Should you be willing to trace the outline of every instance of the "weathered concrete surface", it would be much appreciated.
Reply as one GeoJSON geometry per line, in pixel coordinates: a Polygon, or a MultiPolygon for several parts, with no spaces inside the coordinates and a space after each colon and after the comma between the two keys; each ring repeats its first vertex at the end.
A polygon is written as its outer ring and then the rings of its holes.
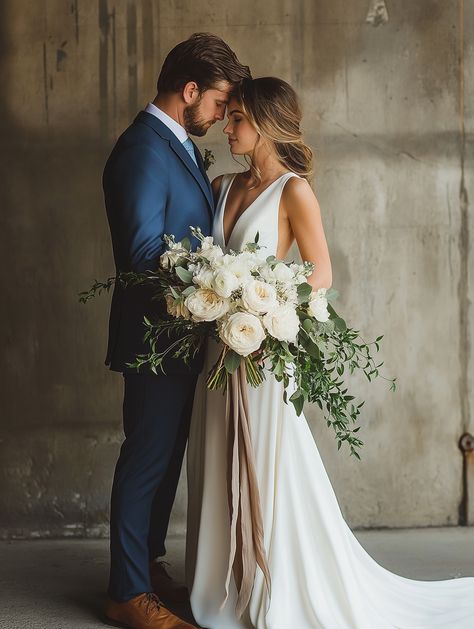
{"type": "MultiPolygon", "coordinates": [[[[0,583],[4,599],[9,603],[0,607],[0,629],[100,629],[104,626],[100,620],[108,574],[108,548],[106,542],[89,540],[0,543],[0,583]]],[[[446,529],[430,529],[378,531],[359,531],[357,536],[362,545],[380,564],[398,574],[412,578],[430,580],[474,575],[474,549],[472,529],[450,527],[446,529]]],[[[184,548],[183,537],[174,537],[169,543],[171,571],[178,579],[184,580],[184,548]]],[[[191,620],[188,607],[175,611],[185,618],[191,620]]]]}
{"type": "MultiPolygon", "coordinates": [[[[366,400],[360,435],[365,442],[362,463],[336,451],[334,439],[313,409],[307,413],[348,523],[355,527],[457,525],[462,494],[462,458],[456,442],[465,431],[473,434],[474,378],[472,366],[473,293],[471,200],[473,196],[473,59],[474,5],[456,0],[387,3],[388,19],[367,0],[273,1],[138,1],[90,0],[33,2],[4,0],[0,9],[1,73],[0,117],[2,186],[0,191],[3,305],[0,313],[4,339],[0,361],[2,408],[0,467],[0,527],[2,535],[94,535],[106,532],[109,487],[120,440],[121,378],[103,368],[109,298],[84,306],[77,303],[77,292],[114,272],[100,185],[102,167],[115,138],[154,93],[155,78],[167,50],[195,30],[210,30],[224,37],[257,76],[275,74],[290,81],[301,94],[307,139],[317,152],[317,187],[334,264],[334,284],[341,292],[339,311],[369,339],[385,332],[383,351],[388,376],[398,375],[399,391],[393,396],[382,382],[371,386],[356,378],[353,389],[366,400]]],[[[237,169],[222,140],[221,125],[199,143],[217,154],[213,174],[237,169]]],[[[185,496],[182,485],[172,530],[184,530],[185,496]]],[[[474,485],[469,512],[473,518],[474,485]]]]}

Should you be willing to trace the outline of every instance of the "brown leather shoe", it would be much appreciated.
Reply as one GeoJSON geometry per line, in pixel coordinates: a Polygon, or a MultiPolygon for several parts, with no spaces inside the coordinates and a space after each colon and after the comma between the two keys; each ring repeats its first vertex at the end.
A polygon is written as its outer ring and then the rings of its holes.
{"type": "Polygon", "coordinates": [[[155,594],[147,593],[138,596],[126,602],[118,603],[108,599],[105,610],[105,619],[107,623],[113,626],[129,629],[197,629],[193,626],[177,617],[164,607],[155,594]]]}
{"type": "Polygon", "coordinates": [[[150,565],[150,577],[153,590],[159,597],[161,599],[170,604],[183,604],[189,601],[189,594],[186,586],[175,581],[173,579],[168,573],[165,568],[166,562],[152,562],[150,565]]]}

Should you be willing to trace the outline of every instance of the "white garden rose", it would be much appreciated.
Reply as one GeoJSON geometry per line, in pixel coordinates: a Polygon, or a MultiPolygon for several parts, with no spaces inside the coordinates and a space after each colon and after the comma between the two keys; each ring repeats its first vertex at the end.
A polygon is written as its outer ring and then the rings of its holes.
{"type": "Polygon", "coordinates": [[[243,251],[235,257],[246,266],[249,271],[253,271],[259,268],[266,261],[261,257],[259,256],[257,252],[243,251]]]}
{"type": "Polygon", "coordinates": [[[226,267],[230,265],[234,260],[235,258],[236,257],[230,254],[224,254],[221,259],[220,258],[216,266],[222,267],[226,267]]]}
{"type": "Polygon", "coordinates": [[[308,308],[308,312],[320,322],[324,322],[328,321],[330,315],[328,309],[327,310],[328,302],[326,296],[326,288],[321,288],[314,292],[313,292],[310,298],[308,308]]]}
{"type": "Polygon", "coordinates": [[[197,322],[204,321],[214,321],[226,314],[229,309],[229,300],[223,298],[218,295],[212,290],[203,288],[199,288],[188,296],[185,300],[185,305],[192,315],[192,319],[197,322]]]}
{"type": "Polygon", "coordinates": [[[181,298],[175,299],[171,294],[167,294],[165,297],[167,308],[167,313],[177,318],[183,318],[187,320],[190,319],[191,315],[190,312],[181,298]]]}
{"type": "Polygon", "coordinates": [[[245,307],[251,311],[260,314],[266,313],[274,308],[277,303],[277,296],[276,289],[271,285],[263,281],[254,279],[249,281],[244,285],[242,293],[242,301],[245,307]]]}
{"type": "Polygon", "coordinates": [[[195,273],[193,278],[193,282],[202,288],[207,288],[209,289],[213,287],[214,273],[211,268],[207,267],[208,266],[202,265],[195,273]]]}
{"type": "Polygon", "coordinates": [[[239,280],[236,275],[227,269],[223,268],[216,273],[212,283],[212,287],[219,296],[226,298],[230,297],[233,291],[239,287],[239,280]]]}
{"type": "Polygon", "coordinates": [[[237,278],[239,287],[240,286],[249,280],[251,276],[249,265],[247,260],[238,256],[227,254],[217,261],[216,266],[225,270],[233,274],[237,278]]]}
{"type": "Polygon", "coordinates": [[[294,278],[294,274],[290,268],[285,264],[280,262],[275,265],[273,269],[273,273],[276,280],[280,282],[285,283],[292,281],[294,278]]]}
{"type": "Polygon", "coordinates": [[[265,327],[271,336],[281,341],[292,342],[296,341],[299,328],[299,318],[293,305],[289,304],[275,306],[276,307],[264,316],[263,320],[265,327]]]}
{"type": "Polygon", "coordinates": [[[265,331],[259,318],[253,314],[242,312],[236,312],[228,317],[221,326],[218,334],[224,343],[241,356],[246,356],[259,349],[265,337],[265,331]]]}

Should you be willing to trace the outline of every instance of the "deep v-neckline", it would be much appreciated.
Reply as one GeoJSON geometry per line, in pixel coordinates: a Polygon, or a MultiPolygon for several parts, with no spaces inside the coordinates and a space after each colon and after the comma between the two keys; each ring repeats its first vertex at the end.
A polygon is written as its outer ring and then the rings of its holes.
{"type": "Polygon", "coordinates": [[[223,242],[225,247],[228,246],[234,231],[239,221],[243,217],[262,195],[270,189],[273,185],[290,172],[289,170],[276,179],[265,188],[239,215],[233,225],[227,240],[225,235],[224,222],[226,207],[228,196],[236,177],[239,173],[234,174],[224,194],[222,201],[221,212],[220,211],[221,218],[220,222],[223,242]]]}

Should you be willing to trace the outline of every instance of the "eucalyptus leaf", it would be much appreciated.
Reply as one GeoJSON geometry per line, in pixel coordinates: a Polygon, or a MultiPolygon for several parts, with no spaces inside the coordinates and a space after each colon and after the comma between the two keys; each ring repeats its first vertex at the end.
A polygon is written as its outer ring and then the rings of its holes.
{"type": "Polygon", "coordinates": [[[314,325],[314,324],[312,320],[308,318],[307,318],[303,321],[302,325],[303,329],[307,332],[309,332],[313,329],[314,325]]]}
{"type": "Polygon", "coordinates": [[[302,283],[297,286],[298,303],[302,303],[307,302],[312,292],[312,287],[310,284],[306,283],[302,283]]]}
{"type": "Polygon", "coordinates": [[[235,372],[238,368],[240,364],[241,360],[241,356],[232,350],[228,350],[225,356],[224,364],[226,371],[231,374],[235,372]]]}
{"type": "Polygon", "coordinates": [[[325,296],[328,301],[333,301],[337,299],[339,295],[339,292],[335,289],[333,288],[329,288],[326,292],[325,296]]]}
{"type": "Polygon", "coordinates": [[[192,286],[188,286],[187,288],[183,290],[182,295],[182,296],[186,297],[188,296],[197,290],[197,289],[193,284],[192,286]]]}
{"type": "Polygon", "coordinates": [[[176,266],[175,269],[176,274],[184,283],[189,284],[191,283],[193,278],[193,274],[189,271],[183,267],[179,266],[176,266]]]}

